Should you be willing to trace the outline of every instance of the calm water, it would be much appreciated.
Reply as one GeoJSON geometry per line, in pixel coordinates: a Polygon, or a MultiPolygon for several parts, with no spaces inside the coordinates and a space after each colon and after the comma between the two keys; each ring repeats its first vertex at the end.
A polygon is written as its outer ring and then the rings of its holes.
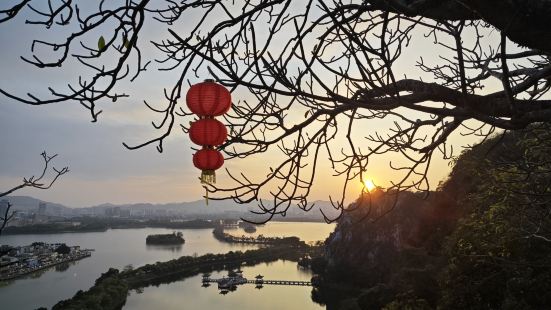
{"type": "MultiPolygon", "coordinates": [[[[316,309],[324,309],[320,305],[313,302],[310,297],[312,288],[304,286],[290,286],[266,285],[261,289],[256,289],[254,284],[246,284],[238,286],[237,290],[226,295],[220,294],[215,284],[207,288],[201,287],[201,275],[157,287],[149,287],[144,289],[142,293],[131,292],[124,309],[135,309],[139,310],[160,309],[168,310],[193,309],[258,310],[271,310],[276,309],[280,310],[297,309],[303,310],[316,309]]],[[[296,262],[278,261],[273,263],[261,264],[255,266],[242,268],[244,277],[253,278],[258,274],[264,275],[266,279],[295,280],[310,281],[312,274],[298,268],[296,262]]],[[[219,278],[228,274],[213,272],[212,277],[219,278]]]]}
{"type": "Polygon", "coordinates": [[[310,223],[278,222],[270,222],[268,224],[256,227],[257,231],[254,233],[246,233],[242,228],[227,230],[227,232],[233,235],[239,236],[243,235],[250,236],[255,236],[262,235],[266,237],[281,237],[298,236],[302,240],[306,242],[314,242],[320,240],[324,240],[334,229],[335,225],[333,224],[310,223]]]}
{"type": "MultiPolygon", "coordinates": [[[[173,231],[169,229],[147,228],[145,229],[128,229],[110,230],[105,232],[33,235],[9,235],[0,237],[0,244],[19,245],[26,245],[36,241],[52,243],[59,242],[95,249],[91,257],[66,265],[61,265],[31,276],[0,285],[0,293],[1,309],[34,309],[41,306],[50,307],[60,300],[70,298],[79,290],[85,290],[92,286],[96,278],[110,267],[121,268],[130,264],[136,267],[149,263],[165,261],[185,255],[212,253],[224,253],[229,251],[255,249],[255,246],[222,243],[213,238],[211,229],[191,230],[182,230],[186,243],[179,247],[165,246],[145,246],[145,237],[150,234],[169,233],[173,231]]],[[[173,303],[181,308],[185,304],[182,300],[184,286],[198,303],[196,308],[189,305],[185,309],[213,309],[215,304],[205,304],[200,301],[208,301],[211,294],[225,298],[218,301],[231,301],[222,309],[233,309],[228,304],[238,304],[240,309],[252,309],[253,304],[249,304],[249,299],[242,297],[254,287],[241,287],[236,291],[225,296],[219,295],[214,287],[202,288],[195,277],[174,283],[145,289],[142,295],[133,293],[129,298],[126,309],[168,309],[173,306],[164,303],[173,303]],[[143,298],[155,300],[157,295],[174,300],[157,300],[161,306],[141,307],[136,304],[145,304],[143,298]],[[197,296],[199,288],[202,295],[197,296]]],[[[335,226],[319,223],[292,223],[274,222],[258,228],[257,234],[268,236],[297,236],[306,241],[323,240],[333,230],[335,226]]],[[[262,268],[269,270],[276,267],[279,272],[290,279],[309,279],[310,275],[296,268],[296,264],[288,262],[275,262],[271,266],[261,265],[246,268],[245,276],[253,276],[259,273],[267,274],[262,268]]],[[[302,310],[318,307],[310,299],[310,288],[301,287],[266,287],[255,292],[259,299],[272,298],[271,291],[285,290],[291,297],[298,293],[296,301],[305,300],[302,310]]],[[[228,232],[239,235],[246,233],[236,229],[228,232]]],[[[256,305],[254,309],[269,309],[256,305]]],[[[290,297],[285,300],[291,302],[290,297]]]]}

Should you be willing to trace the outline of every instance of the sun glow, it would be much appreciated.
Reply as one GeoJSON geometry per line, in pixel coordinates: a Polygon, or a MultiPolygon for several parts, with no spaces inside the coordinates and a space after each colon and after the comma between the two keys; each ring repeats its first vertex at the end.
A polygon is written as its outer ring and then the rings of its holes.
{"type": "Polygon", "coordinates": [[[363,181],[364,189],[367,189],[367,191],[371,192],[376,186],[373,181],[374,180],[368,179],[367,179],[363,181]]]}

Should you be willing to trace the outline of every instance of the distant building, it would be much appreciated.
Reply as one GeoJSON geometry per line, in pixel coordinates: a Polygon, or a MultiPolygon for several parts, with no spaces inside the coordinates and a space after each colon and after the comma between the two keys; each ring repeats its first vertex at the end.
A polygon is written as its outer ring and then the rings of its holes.
{"type": "Polygon", "coordinates": [[[107,207],[109,208],[105,208],[104,213],[105,211],[105,216],[108,217],[112,217],[113,215],[113,208],[111,207],[107,207]]]}
{"type": "Polygon", "coordinates": [[[58,217],[63,215],[61,208],[60,208],[56,206],[52,206],[49,208],[50,214],[51,214],[55,216],[59,216],[58,217]]]}
{"type": "Polygon", "coordinates": [[[238,226],[238,220],[234,219],[225,219],[221,221],[221,224],[226,227],[237,226],[238,226]]]}
{"type": "Polygon", "coordinates": [[[143,217],[147,214],[146,213],[144,209],[131,209],[131,217],[143,217]]]}
{"type": "Polygon", "coordinates": [[[109,207],[105,209],[105,216],[108,217],[121,217],[121,208],[119,207],[109,207]]]}
{"type": "Polygon", "coordinates": [[[39,262],[38,259],[34,258],[33,258],[26,260],[27,266],[27,267],[31,268],[35,268],[39,266],[39,262]]]}
{"type": "Polygon", "coordinates": [[[17,211],[12,219],[9,224],[11,226],[16,226],[14,227],[20,226],[24,226],[32,224],[35,214],[34,212],[24,211],[17,211]]]}
{"type": "Polygon", "coordinates": [[[46,215],[47,208],[47,204],[44,202],[39,202],[38,211],[38,215],[46,215]]]}
{"type": "Polygon", "coordinates": [[[123,218],[130,218],[131,213],[130,209],[126,209],[124,210],[120,210],[120,217],[123,218]]]}
{"type": "Polygon", "coordinates": [[[156,209],[155,211],[155,215],[159,217],[166,217],[167,215],[167,210],[163,209],[156,209]]]}
{"type": "Polygon", "coordinates": [[[0,217],[4,217],[8,209],[9,204],[8,200],[4,199],[0,201],[0,217]]]}
{"type": "Polygon", "coordinates": [[[154,211],[150,208],[148,208],[144,210],[144,215],[147,217],[152,217],[154,213],[154,211]]]}

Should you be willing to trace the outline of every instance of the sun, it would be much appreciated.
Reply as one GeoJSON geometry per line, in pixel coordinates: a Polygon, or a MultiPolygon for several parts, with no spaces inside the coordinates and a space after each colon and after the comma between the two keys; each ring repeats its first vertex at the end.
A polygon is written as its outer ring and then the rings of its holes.
{"type": "Polygon", "coordinates": [[[364,180],[363,184],[365,189],[367,189],[367,191],[371,192],[372,190],[376,188],[376,186],[371,179],[367,179],[365,180],[364,180]]]}

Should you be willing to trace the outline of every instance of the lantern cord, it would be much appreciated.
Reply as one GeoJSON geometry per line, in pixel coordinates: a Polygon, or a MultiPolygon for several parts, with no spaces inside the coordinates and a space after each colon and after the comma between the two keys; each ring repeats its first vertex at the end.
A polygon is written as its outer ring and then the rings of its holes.
{"type": "Polygon", "coordinates": [[[208,189],[205,188],[206,192],[205,198],[206,200],[206,205],[208,206],[209,199],[208,194],[208,189]]]}

